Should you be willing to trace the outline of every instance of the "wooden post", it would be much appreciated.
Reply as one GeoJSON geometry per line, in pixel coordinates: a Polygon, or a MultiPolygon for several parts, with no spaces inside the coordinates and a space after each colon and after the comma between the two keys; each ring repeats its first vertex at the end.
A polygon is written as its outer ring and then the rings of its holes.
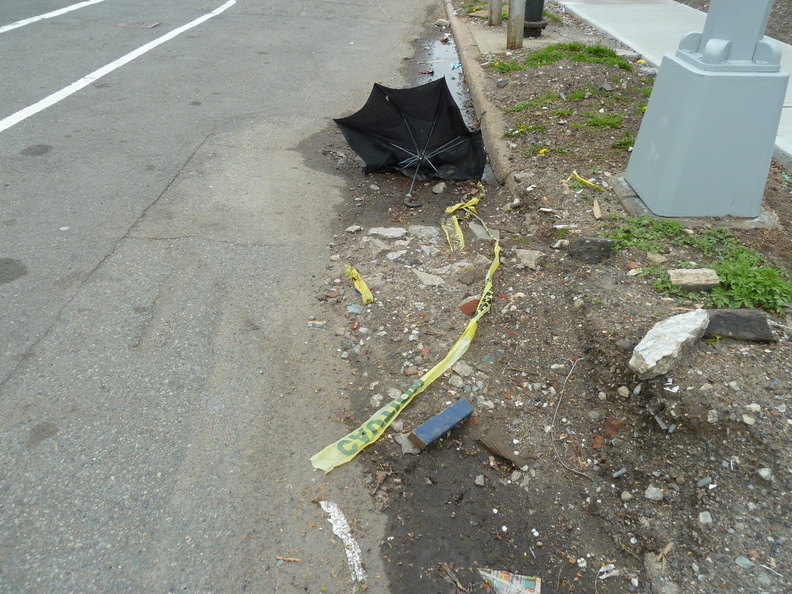
{"type": "Polygon", "coordinates": [[[507,26],[507,41],[506,45],[507,49],[519,49],[523,47],[525,12],[525,0],[509,0],[509,16],[507,26]]]}
{"type": "Polygon", "coordinates": [[[502,22],[502,0],[489,0],[489,15],[488,26],[499,26],[502,22]]]}

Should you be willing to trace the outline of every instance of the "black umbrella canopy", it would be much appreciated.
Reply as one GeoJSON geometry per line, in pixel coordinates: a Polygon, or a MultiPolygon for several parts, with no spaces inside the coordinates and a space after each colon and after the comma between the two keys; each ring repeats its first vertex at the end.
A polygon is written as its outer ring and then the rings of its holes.
{"type": "Polygon", "coordinates": [[[446,83],[444,77],[417,87],[405,89],[391,89],[375,83],[365,106],[353,115],[335,120],[351,147],[366,162],[364,173],[398,170],[413,178],[413,183],[419,174],[441,179],[458,180],[481,179],[486,159],[481,131],[468,129],[446,83]]]}

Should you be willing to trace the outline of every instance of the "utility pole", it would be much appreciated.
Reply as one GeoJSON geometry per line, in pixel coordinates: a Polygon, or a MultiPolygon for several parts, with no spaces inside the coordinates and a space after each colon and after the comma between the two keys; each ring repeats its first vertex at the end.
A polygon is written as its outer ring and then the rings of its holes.
{"type": "Polygon", "coordinates": [[[523,45],[525,14],[525,0],[509,0],[509,16],[507,26],[507,49],[521,49],[523,45]]]}
{"type": "Polygon", "coordinates": [[[489,15],[488,26],[499,26],[502,22],[502,0],[489,0],[489,15]]]}

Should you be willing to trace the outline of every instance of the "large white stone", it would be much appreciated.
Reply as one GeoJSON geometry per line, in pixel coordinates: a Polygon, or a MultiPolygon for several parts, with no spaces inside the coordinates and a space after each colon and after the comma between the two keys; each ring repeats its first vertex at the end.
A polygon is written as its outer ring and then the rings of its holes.
{"type": "Polygon", "coordinates": [[[708,312],[702,309],[672,317],[656,324],[644,337],[634,350],[628,366],[639,375],[640,379],[648,379],[667,373],[676,363],[681,353],[685,347],[701,337],[706,329],[709,318],[708,312]]]}

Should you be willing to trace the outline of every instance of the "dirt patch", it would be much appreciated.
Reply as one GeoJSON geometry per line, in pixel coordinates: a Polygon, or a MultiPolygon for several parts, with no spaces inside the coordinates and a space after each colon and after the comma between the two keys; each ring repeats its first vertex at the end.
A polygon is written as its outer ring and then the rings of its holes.
{"type": "MultiPolygon", "coordinates": [[[[650,264],[646,250],[621,249],[599,264],[574,259],[564,241],[597,236],[618,223],[608,215],[624,213],[612,190],[615,176],[627,166],[630,134],[636,134],[654,74],[633,58],[629,68],[564,58],[550,65],[511,71],[494,65],[503,57],[481,56],[488,72],[488,97],[505,112],[507,149],[520,180],[516,197],[491,184],[479,211],[490,228],[499,230],[504,254],[495,281],[495,299],[460,367],[437,381],[401,414],[396,428],[405,434],[463,395],[474,405],[475,415],[419,455],[404,455],[393,428],[358,458],[371,469],[367,483],[375,505],[390,515],[390,534],[381,547],[394,592],[453,592],[453,586],[440,575],[439,563],[451,568],[468,591],[484,591],[474,569],[488,567],[542,577],[544,592],[602,592],[645,591],[651,577],[644,557],[664,551],[661,574],[685,592],[787,592],[792,585],[790,530],[792,357],[789,342],[750,343],[725,339],[700,340],[669,374],[641,382],[627,366],[632,348],[656,322],[702,304],[663,297],[640,270],[650,264]],[[519,468],[485,448],[478,439],[493,431],[527,463],[519,468]],[[518,250],[537,250],[545,254],[536,271],[525,265],[518,250]],[[598,569],[613,562],[621,575],[598,581],[598,569]],[[594,217],[595,199],[603,218],[594,217]]],[[[493,257],[493,242],[476,238],[467,221],[462,223],[468,246],[460,255],[450,252],[439,227],[445,208],[477,193],[475,183],[450,183],[437,195],[434,182],[420,184],[415,196],[425,206],[410,210],[401,204],[410,180],[398,174],[359,175],[361,163],[335,131],[325,144],[325,166],[343,173],[349,184],[348,200],[339,214],[339,234],[331,249],[330,275],[317,290],[319,316],[331,321],[327,332],[360,380],[345,393],[350,404],[339,407],[353,429],[438,362],[459,337],[469,320],[456,305],[482,291],[482,278],[493,257]],[[354,265],[373,289],[376,301],[358,311],[359,300],[342,271],[345,261],[354,265]],[[368,233],[372,227],[404,228],[402,238],[386,238],[368,233]],[[429,273],[443,279],[436,287],[414,272],[429,273]]],[[[775,266],[790,268],[792,244],[786,227],[792,219],[789,173],[773,165],[764,202],[783,222],[779,230],[735,231],[739,241],[762,251],[775,266]]],[[[610,48],[628,51],[552,7],[548,29],[579,32],[610,48]]],[[[670,246],[664,256],[682,261],[699,257],[682,246],[670,246]]],[[[419,56],[411,62],[417,84],[427,68],[419,56]]],[[[436,26],[427,36],[446,33],[436,26]]]]}

